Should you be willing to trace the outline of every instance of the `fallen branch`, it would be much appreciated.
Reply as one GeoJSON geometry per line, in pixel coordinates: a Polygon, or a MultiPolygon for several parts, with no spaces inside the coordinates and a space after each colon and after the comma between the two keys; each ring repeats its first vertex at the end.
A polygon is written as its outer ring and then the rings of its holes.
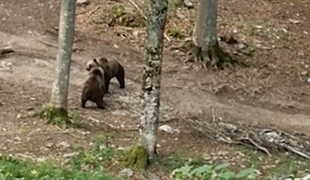
{"type": "Polygon", "coordinates": [[[45,45],[57,48],[59,47],[55,44],[51,44],[53,43],[46,42],[40,39],[38,39],[39,42],[45,45]]]}
{"type": "MultiPolygon", "coordinates": [[[[143,12],[135,2],[131,0],[128,1],[139,11],[139,12],[143,17],[146,21],[147,19],[147,18],[145,14],[143,12]]],[[[171,40],[166,33],[164,33],[164,37],[170,42],[171,40]]]]}
{"type": "Polygon", "coordinates": [[[98,6],[89,13],[88,16],[89,17],[95,12],[99,9],[100,9],[101,6],[100,5],[98,6]]]}
{"type": "Polygon", "coordinates": [[[282,178],[277,179],[280,180],[310,180],[310,175],[309,174],[301,178],[297,178],[293,176],[295,175],[290,175],[290,177],[282,178]]]}
{"type": "Polygon", "coordinates": [[[203,136],[205,136],[209,139],[213,139],[213,140],[231,144],[244,145],[248,145],[254,148],[262,151],[271,157],[271,152],[289,152],[294,155],[306,159],[310,161],[310,141],[304,138],[295,136],[283,131],[272,129],[267,129],[256,127],[246,127],[230,123],[220,122],[214,121],[206,121],[196,116],[191,118],[189,117],[182,119],[188,123],[189,123],[190,127],[203,136]]]}
{"type": "MultiPolygon", "coordinates": [[[[51,47],[58,48],[58,45],[47,42],[40,39],[38,39],[39,42],[43,44],[51,47]]],[[[72,51],[75,52],[79,51],[83,51],[84,49],[79,48],[75,47],[73,47],[72,51]]],[[[78,38],[77,40],[79,40],[78,38]]]]}

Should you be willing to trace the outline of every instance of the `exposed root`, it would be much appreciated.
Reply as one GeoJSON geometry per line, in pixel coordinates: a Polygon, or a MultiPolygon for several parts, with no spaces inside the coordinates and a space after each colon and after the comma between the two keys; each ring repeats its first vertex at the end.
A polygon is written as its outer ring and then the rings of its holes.
{"type": "Polygon", "coordinates": [[[60,125],[60,126],[65,127],[70,124],[72,124],[68,115],[68,111],[62,108],[57,108],[51,105],[47,105],[49,106],[44,107],[40,113],[40,117],[43,119],[47,120],[47,123],[51,124],[60,125]]]}
{"type": "Polygon", "coordinates": [[[205,50],[201,47],[199,47],[193,44],[187,57],[186,62],[192,61],[194,60],[202,63],[202,66],[205,68],[212,68],[217,69],[218,67],[222,68],[226,66],[231,67],[234,61],[228,54],[222,50],[217,42],[214,46],[209,46],[208,49],[205,50]]]}

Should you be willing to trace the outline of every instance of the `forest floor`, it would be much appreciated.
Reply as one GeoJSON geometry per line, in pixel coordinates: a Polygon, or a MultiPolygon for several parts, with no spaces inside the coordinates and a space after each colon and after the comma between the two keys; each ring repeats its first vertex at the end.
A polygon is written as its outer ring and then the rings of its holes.
{"type": "MultiPolygon", "coordinates": [[[[272,177],[296,173],[300,175],[309,167],[309,163],[287,154],[274,154],[271,158],[260,152],[237,146],[229,146],[219,143],[213,143],[192,131],[186,121],[182,121],[185,115],[204,117],[205,121],[215,118],[228,122],[245,126],[259,126],[278,129],[292,133],[299,133],[308,136],[310,127],[309,56],[310,44],[306,40],[309,36],[310,10],[310,2],[302,0],[224,1],[219,1],[219,17],[218,30],[219,36],[233,35],[236,40],[247,45],[252,49],[249,56],[240,55],[240,59],[249,67],[237,66],[232,70],[228,68],[220,71],[202,70],[198,64],[182,62],[186,54],[180,50],[172,50],[190,36],[195,18],[195,10],[186,8],[177,0],[171,0],[166,28],[166,33],[170,40],[165,39],[161,97],[161,125],[166,124],[176,131],[169,133],[160,131],[158,139],[158,151],[162,160],[161,165],[151,168],[151,179],[169,179],[169,172],[182,165],[190,158],[209,163],[231,162],[233,169],[241,169],[252,166],[260,170],[259,179],[268,179],[272,177]]],[[[59,15],[59,1],[33,0],[0,0],[0,47],[12,47],[16,52],[5,56],[0,60],[13,63],[12,71],[0,70],[0,153],[5,154],[12,154],[16,157],[37,160],[49,160],[63,165],[67,156],[81,149],[85,152],[83,162],[97,161],[97,154],[88,155],[94,143],[106,143],[109,149],[104,155],[106,159],[104,166],[110,174],[116,174],[124,168],[116,163],[113,157],[118,149],[126,148],[134,143],[137,136],[137,125],[139,121],[139,96],[141,85],[141,74],[143,58],[143,43],[145,32],[141,15],[129,1],[117,0],[109,0],[105,1],[91,0],[89,5],[77,6],[76,21],[75,51],[72,58],[69,99],[70,113],[82,124],[81,128],[64,130],[52,125],[46,125],[43,120],[27,116],[32,112],[40,109],[50,98],[51,87],[55,73],[54,66],[57,49],[57,32],[54,27],[58,27],[59,15]],[[111,93],[104,98],[108,109],[100,110],[92,108],[80,109],[80,92],[86,76],[85,62],[100,56],[119,60],[126,70],[126,89],[120,89],[117,81],[112,79],[111,93]],[[123,13],[122,22],[111,23],[112,17],[123,13]]],[[[230,45],[222,45],[231,54],[236,47],[230,45]]],[[[138,7],[144,7],[142,0],[137,0],[138,7]]],[[[144,179],[135,174],[132,179],[144,179]]]]}

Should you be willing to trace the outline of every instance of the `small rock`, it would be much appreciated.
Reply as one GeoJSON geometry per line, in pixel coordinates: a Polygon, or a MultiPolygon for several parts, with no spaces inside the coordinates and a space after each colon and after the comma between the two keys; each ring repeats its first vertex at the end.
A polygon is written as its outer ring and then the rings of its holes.
{"type": "Polygon", "coordinates": [[[128,112],[130,111],[124,110],[116,110],[111,112],[113,113],[111,114],[118,115],[129,116],[133,113],[128,112]]]}
{"type": "Polygon", "coordinates": [[[10,62],[2,61],[0,61],[0,70],[5,71],[11,71],[12,69],[12,65],[14,65],[10,62]]]}
{"type": "Polygon", "coordinates": [[[43,60],[38,59],[34,59],[36,65],[38,65],[40,67],[46,67],[50,64],[49,63],[43,60]]]}
{"type": "Polygon", "coordinates": [[[53,143],[49,142],[51,143],[47,143],[46,147],[51,148],[53,145],[53,143]]]}
{"type": "Polygon", "coordinates": [[[17,141],[21,141],[21,138],[19,137],[15,137],[14,140],[17,141]]]}
{"type": "Polygon", "coordinates": [[[124,169],[118,173],[122,176],[126,176],[124,177],[131,178],[129,177],[133,176],[133,171],[131,169],[127,168],[124,169]]]}
{"type": "Polygon", "coordinates": [[[159,130],[169,133],[173,133],[173,132],[172,128],[168,125],[163,125],[159,127],[159,130]]]}
{"type": "Polygon", "coordinates": [[[306,71],[301,71],[302,76],[303,75],[307,75],[309,73],[306,71]]]}
{"type": "Polygon", "coordinates": [[[37,161],[38,162],[45,162],[46,160],[46,158],[44,157],[40,157],[42,158],[38,158],[37,161]]]}
{"type": "Polygon", "coordinates": [[[84,5],[88,5],[89,4],[89,0],[77,0],[76,3],[76,4],[80,6],[84,5]]]}
{"type": "Polygon", "coordinates": [[[116,150],[123,151],[127,149],[124,147],[118,147],[116,150]]]}
{"type": "Polygon", "coordinates": [[[308,77],[307,82],[310,83],[310,78],[309,79],[308,77]]]}
{"type": "Polygon", "coordinates": [[[72,153],[68,153],[63,155],[63,158],[71,158],[76,155],[78,154],[75,152],[72,153]]]}
{"type": "Polygon", "coordinates": [[[58,144],[58,146],[62,146],[64,148],[69,148],[70,146],[70,144],[66,142],[62,142],[58,144]]]}
{"type": "Polygon", "coordinates": [[[193,8],[194,7],[193,3],[188,0],[184,0],[184,6],[188,8],[193,8]]]}
{"type": "Polygon", "coordinates": [[[22,118],[22,115],[20,113],[15,117],[18,119],[22,118]]]}
{"type": "Polygon", "coordinates": [[[298,20],[293,19],[289,19],[290,22],[294,24],[297,24],[301,22],[298,20]]]}
{"type": "Polygon", "coordinates": [[[183,70],[187,70],[191,69],[191,66],[183,66],[182,68],[183,70]]]}
{"type": "Polygon", "coordinates": [[[239,43],[237,46],[237,48],[241,50],[242,49],[246,49],[248,46],[247,45],[243,43],[239,43]]]}
{"type": "Polygon", "coordinates": [[[141,31],[139,30],[134,30],[133,32],[133,36],[136,38],[138,38],[139,34],[141,34],[141,31]]]}

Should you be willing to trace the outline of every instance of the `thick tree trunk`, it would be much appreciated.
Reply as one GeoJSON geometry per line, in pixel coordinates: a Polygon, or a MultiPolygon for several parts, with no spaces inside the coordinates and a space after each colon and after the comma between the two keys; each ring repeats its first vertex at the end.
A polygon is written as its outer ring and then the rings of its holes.
{"type": "Polygon", "coordinates": [[[194,59],[197,61],[200,61],[205,68],[210,67],[217,68],[217,66],[229,65],[231,64],[231,60],[230,56],[226,53],[222,51],[218,43],[217,36],[217,0],[201,0],[197,15],[195,27],[193,36],[192,41],[192,45],[190,50],[189,55],[186,61],[190,61],[194,59]]]}
{"type": "Polygon", "coordinates": [[[73,42],[74,38],[75,14],[76,0],[62,0],[61,2],[60,19],[59,24],[58,47],[58,52],[56,60],[56,69],[55,67],[56,76],[54,82],[53,82],[51,99],[49,104],[44,110],[43,116],[53,123],[63,123],[61,122],[57,122],[63,120],[64,122],[68,121],[67,104],[68,91],[70,72],[71,59],[73,42]]]}
{"type": "Polygon", "coordinates": [[[132,152],[128,158],[128,165],[136,165],[140,168],[145,168],[145,166],[148,162],[152,162],[156,157],[156,153],[157,133],[159,116],[160,98],[160,93],[161,71],[162,66],[163,50],[163,36],[165,27],[167,12],[168,4],[168,0],[150,0],[147,10],[147,23],[146,21],[147,28],[147,33],[144,45],[145,52],[145,56],[143,70],[142,97],[142,112],[140,121],[139,136],[139,140],[135,146],[132,152]]]}

